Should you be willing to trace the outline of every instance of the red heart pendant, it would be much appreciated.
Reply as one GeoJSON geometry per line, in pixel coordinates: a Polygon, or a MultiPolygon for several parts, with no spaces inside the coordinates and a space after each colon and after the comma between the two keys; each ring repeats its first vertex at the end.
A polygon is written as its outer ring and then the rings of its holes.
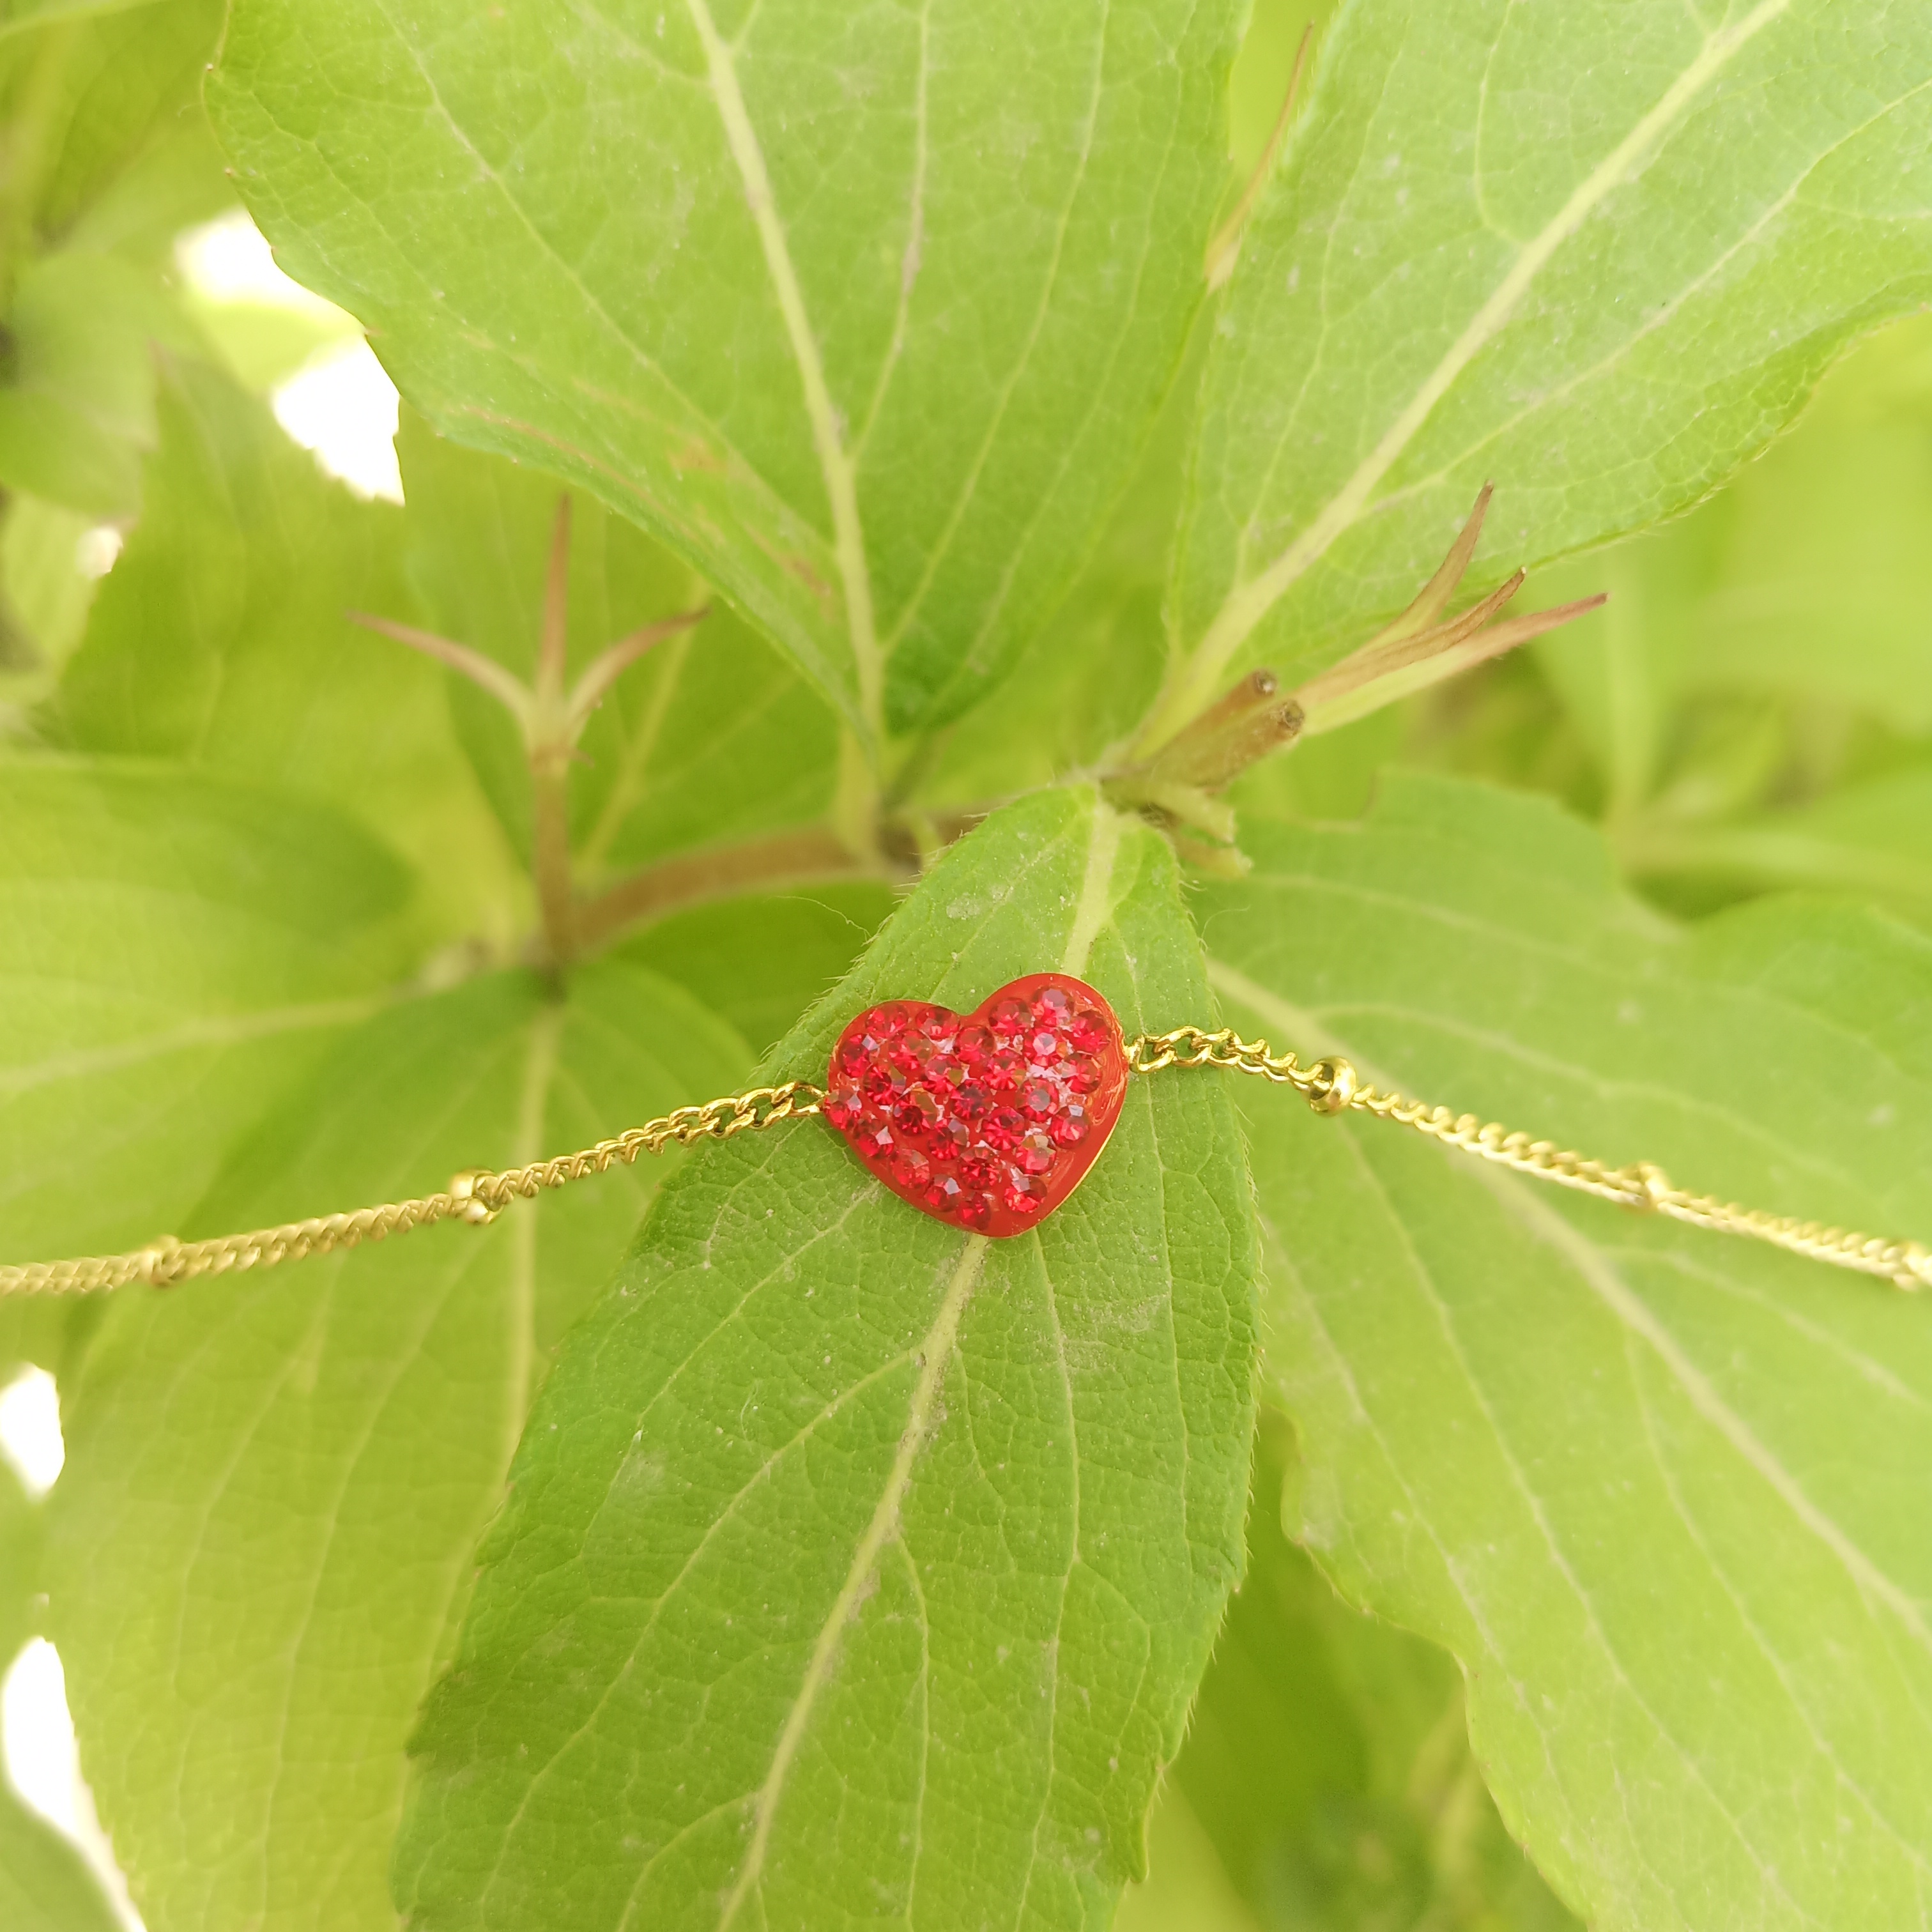
{"type": "Polygon", "coordinates": [[[915,1206],[947,1224],[994,1237],[1016,1236],[1036,1226],[1070,1195],[1103,1148],[1122,1108],[1129,1070],[1120,1028],[1102,998],[1079,980],[1045,972],[1012,981],[967,1016],[926,1002],[896,1000],[868,1008],[848,1026],[832,1052],[823,1113],[886,1186],[915,1206]]]}

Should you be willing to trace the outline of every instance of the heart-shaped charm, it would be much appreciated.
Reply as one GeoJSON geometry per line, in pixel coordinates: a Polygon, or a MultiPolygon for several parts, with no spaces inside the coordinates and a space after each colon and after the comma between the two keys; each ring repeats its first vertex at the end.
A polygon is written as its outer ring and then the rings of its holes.
{"type": "Polygon", "coordinates": [[[927,1002],[895,1000],[866,1010],[848,1026],[832,1052],[823,1113],[877,1177],[901,1198],[947,1224],[997,1238],[1016,1235],[1036,1226],[1071,1194],[1105,1145],[1122,1106],[1129,1070],[1121,1030],[1103,998],[1081,980],[1044,972],[1011,982],[965,1016],[927,1002]]]}

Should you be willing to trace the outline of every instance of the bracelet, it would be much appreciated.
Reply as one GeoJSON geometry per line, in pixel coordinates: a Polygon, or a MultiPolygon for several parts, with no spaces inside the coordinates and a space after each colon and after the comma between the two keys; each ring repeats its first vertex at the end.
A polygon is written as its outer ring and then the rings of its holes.
{"type": "Polygon", "coordinates": [[[1320,1115],[1364,1112],[1528,1176],[1718,1232],[1746,1237],[1913,1290],[1932,1285],[1932,1250],[1918,1242],[1879,1238],[1742,1207],[1678,1189],[1646,1161],[1615,1167],[1502,1126],[1363,1084],[1346,1058],[1326,1058],[1309,1064],[1234,1032],[1188,1025],[1128,1040],[1102,995],[1069,975],[1042,972],[1012,982],[964,1016],[928,1001],[891,1000],[868,1008],[848,1025],[832,1050],[825,1087],[797,1079],[681,1108],[587,1148],[503,1172],[464,1171],[440,1192],[197,1242],[165,1237],[122,1255],[0,1267],[0,1292],[81,1293],[143,1283],[156,1287],[326,1253],[448,1220],[486,1225],[510,1204],[651,1154],[817,1115],[833,1127],[882,1184],[919,1210],[968,1232],[1003,1239],[1030,1231],[1066,1201],[1099,1159],[1124,1103],[1129,1078],[1178,1068],[1212,1067],[1246,1073],[1294,1088],[1320,1115]]]}

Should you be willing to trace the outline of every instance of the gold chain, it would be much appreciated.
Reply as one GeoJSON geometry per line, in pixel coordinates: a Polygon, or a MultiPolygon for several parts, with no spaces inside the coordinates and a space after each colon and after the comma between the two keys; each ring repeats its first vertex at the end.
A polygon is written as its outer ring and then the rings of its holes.
{"type": "Polygon", "coordinates": [[[1212,1031],[1186,1025],[1157,1036],[1142,1036],[1129,1043],[1130,1063],[1136,1072],[1153,1072],[1173,1066],[1211,1066],[1249,1073],[1294,1088],[1318,1114],[1360,1111],[1406,1126],[1464,1152],[1538,1179],[1714,1230],[1761,1240],[1818,1261],[1885,1279],[1908,1291],[1932,1286],[1932,1250],[1916,1241],[1888,1239],[1754,1210],[1678,1189],[1652,1163],[1639,1162],[1617,1168],[1492,1123],[1362,1085],[1346,1059],[1325,1058],[1303,1068],[1294,1053],[1274,1054],[1264,1040],[1244,1041],[1231,1028],[1212,1031]]]}
{"type": "Polygon", "coordinates": [[[23,1292],[80,1293],[140,1283],[165,1288],[201,1275],[262,1268],[381,1239],[446,1220],[487,1224],[510,1202],[606,1171],[615,1163],[633,1164],[640,1153],[658,1154],[666,1144],[718,1140],[818,1112],[823,1092],[809,1082],[795,1081],[682,1108],[589,1148],[502,1172],[479,1170],[458,1173],[440,1193],[190,1244],[166,1236],[125,1255],[0,1267],[0,1294],[23,1292]]]}
{"type": "MultiPolygon", "coordinates": [[[[1888,1280],[1906,1290],[1932,1286],[1932,1250],[1917,1242],[1882,1238],[1750,1209],[1676,1188],[1656,1166],[1641,1162],[1616,1168],[1517,1132],[1360,1084],[1347,1060],[1330,1057],[1303,1067],[1294,1052],[1276,1054],[1264,1040],[1245,1041],[1232,1028],[1210,1030],[1190,1025],[1126,1042],[1127,1064],[1136,1074],[1205,1066],[1248,1073],[1296,1089],[1318,1114],[1364,1112],[1526,1175],[1714,1230],[1756,1239],[1823,1262],[1888,1280]]],[[[723,1139],[818,1112],[824,1092],[808,1082],[794,1081],[682,1108],[588,1148],[504,1172],[466,1171],[440,1193],[191,1244],[166,1237],[120,1256],[0,1267],[0,1292],[85,1292],[142,1283],[164,1288],[200,1276],[261,1268],[375,1240],[445,1220],[488,1223],[514,1198],[531,1197],[675,1144],[723,1139]]]]}

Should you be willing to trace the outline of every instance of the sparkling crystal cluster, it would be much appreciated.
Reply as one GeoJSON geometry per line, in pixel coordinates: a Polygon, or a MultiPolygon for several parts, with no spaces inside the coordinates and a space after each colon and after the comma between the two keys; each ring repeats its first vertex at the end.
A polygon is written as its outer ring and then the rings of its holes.
{"type": "Polygon", "coordinates": [[[1022,1232],[1065,1197],[1090,1162],[1118,1112],[1126,1077],[1120,1030],[1099,995],[1079,982],[1058,975],[1036,975],[1003,989],[976,1012],[964,1017],[926,1002],[892,1001],[872,1008],[851,1022],[834,1050],[824,1114],[892,1191],[954,1226],[998,1236],[1022,1232]]]}

